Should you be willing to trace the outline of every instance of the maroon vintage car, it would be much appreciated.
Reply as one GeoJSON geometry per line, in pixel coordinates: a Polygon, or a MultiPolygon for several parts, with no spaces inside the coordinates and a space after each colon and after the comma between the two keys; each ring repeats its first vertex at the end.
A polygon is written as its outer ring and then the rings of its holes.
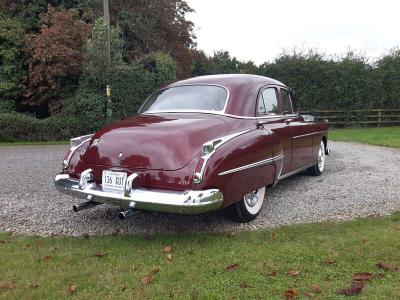
{"type": "Polygon", "coordinates": [[[227,213],[235,219],[244,222],[252,220],[259,214],[265,198],[266,188],[273,186],[280,180],[306,169],[313,175],[320,175],[324,169],[325,155],[330,153],[327,144],[327,124],[304,119],[298,112],[296,98],[284,84],[266,77],[251,75],[216,75],[198,77],[173,83],[151,94],[140,109],[138,115],[108,126],[94,134],[72,139],[71,148],[65,157],[62,172],[55,177],[55,185],[58,191],[88,200],[73,207],[76,212],[103,203],[115,204],[124,209],[119,215],[122,220],[139,209],[188,214],[197,214],[224,208],[227,213]]]}

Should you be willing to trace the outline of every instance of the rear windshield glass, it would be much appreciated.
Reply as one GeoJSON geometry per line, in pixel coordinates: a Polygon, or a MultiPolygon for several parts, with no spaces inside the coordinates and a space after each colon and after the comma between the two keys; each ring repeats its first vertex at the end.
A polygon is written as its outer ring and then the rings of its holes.
{"type": "Polygon", "coordinates": [[[227,92],[224,88],[217,86],[194,85],[192,86],[181,86],[164,89],[155,92],[147,99],[139,112],[142,113],[147,112],[166,111],[170,112],[188,110],[223,111],[227,97],[227,92]]]}

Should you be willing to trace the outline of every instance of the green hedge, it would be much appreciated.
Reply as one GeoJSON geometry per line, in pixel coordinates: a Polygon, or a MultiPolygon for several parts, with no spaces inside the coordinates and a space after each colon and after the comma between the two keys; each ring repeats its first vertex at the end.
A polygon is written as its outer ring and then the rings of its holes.
{"type": "Polygon", "coordinates": [[[32,116],[16,113],[9,113],[7,114],[0,114],[0,142],[41,141],[46,141],[67,140],[74,136],[90,132],[83,132],[78,120],[73,118],[57,117],[52,117],[40,120],[32,116]]]}
{"type": "Polygon", "coordinates": [[[135,64],[123,64],[116,66],[103,78],[87,76],[81,83],[74,96],[62,101],[62,112],[58,115],[40,120],[32,116],[16,113],[0,113],[0,142],[33,141],[46,141],[67,140],[75,136],[92,133],[113,120],[118,120],[135,115],[145,99],[147,95],[162,85],[175,80],[176,66],[174,61],[169,55],[158,52],[147,56],[135,64]],[[112,86],[112,108],[113,114],[111,120],[106,118],[106,101],[105,90],[106,82],[112,86]]]}

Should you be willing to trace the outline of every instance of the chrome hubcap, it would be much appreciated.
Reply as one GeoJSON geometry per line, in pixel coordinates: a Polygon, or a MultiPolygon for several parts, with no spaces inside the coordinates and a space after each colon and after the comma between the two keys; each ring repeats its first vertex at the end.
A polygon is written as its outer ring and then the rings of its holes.
{"type": "Polygon", "coordinates": [[[324,167],[325,160],[325,156],[324,145],[322,141],[321,144],[318,154],[318,167],[321,172],[323,171],[324,167]]]}
{"type": "Polygon", "coordinates": [[[244,198],[248,206],[253,207],[256,205],[259,200],[259,196],[258,189],[244,196],[244,198]]]}

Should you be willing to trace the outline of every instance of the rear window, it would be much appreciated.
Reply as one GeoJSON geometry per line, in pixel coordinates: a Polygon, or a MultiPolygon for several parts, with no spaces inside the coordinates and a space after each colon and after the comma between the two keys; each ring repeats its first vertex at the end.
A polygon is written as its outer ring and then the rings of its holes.
{"type": "Polygon", "coordinates": [[[196,85],[191,86],[181,86],[164,89],[154,92],[145,102],[139,112],[141,113],[163,111],[170,112],[190,110],[215,111],[223,111],[226,103],[228,94],[226,89],[218,86],[196,85]]]}

